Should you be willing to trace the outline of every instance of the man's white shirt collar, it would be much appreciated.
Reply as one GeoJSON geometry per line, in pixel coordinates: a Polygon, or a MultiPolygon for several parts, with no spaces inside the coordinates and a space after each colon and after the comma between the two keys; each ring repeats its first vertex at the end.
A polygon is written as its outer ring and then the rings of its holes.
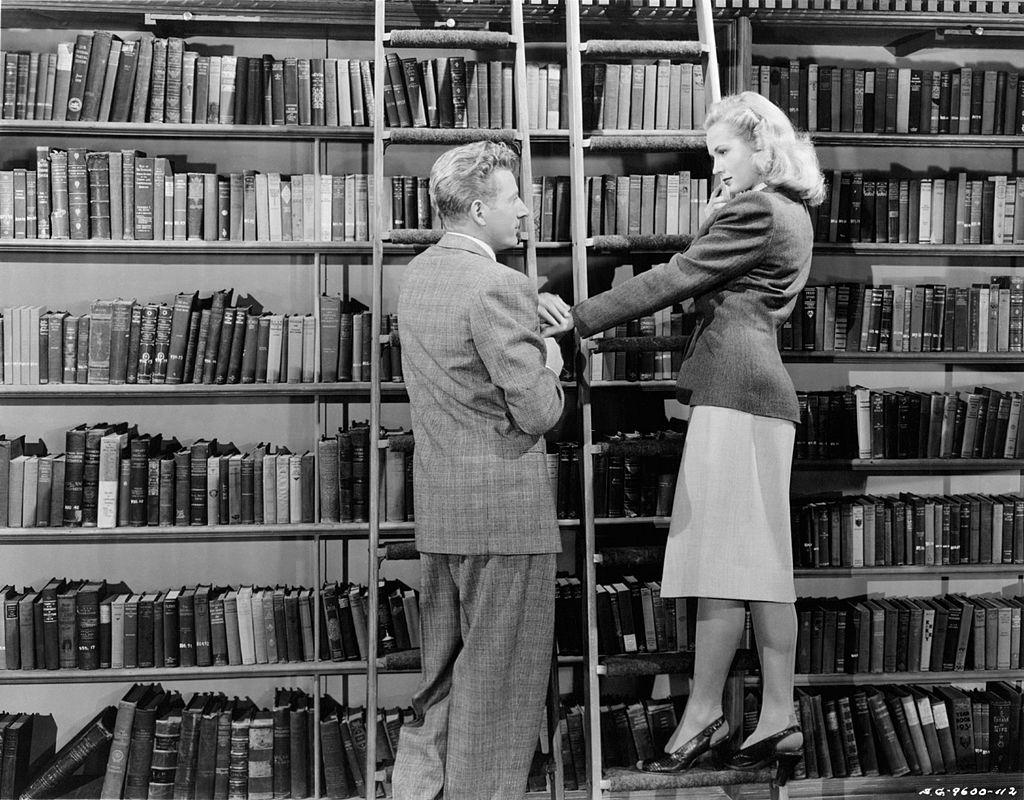
{"type": "Polygon", "coordinates": [[[461,236],[474,242],[484,249],[485,252],[489,255],[492,260],[496,261],[496,255],[492,247],[485,242],[471,235],[454,231],[445,231],[449,235],[461,236]]]}

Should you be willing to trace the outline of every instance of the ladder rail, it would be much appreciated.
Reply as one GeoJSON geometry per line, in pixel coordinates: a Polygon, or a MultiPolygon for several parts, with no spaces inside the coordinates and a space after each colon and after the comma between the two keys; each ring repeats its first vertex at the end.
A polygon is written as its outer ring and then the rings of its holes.
{"type": "MultiPolygon", "coordinates": [[[[599,668],[596,597],[596,530],[594,518],[593,414],[591,392],[591,348],[581,340],[579,347],[583,365],[577,375],[579,408],[582,428],[583,487],[581,528],[584,538],[583,574],[585,623],[586,627],[584,696],[585,726],[587,738],[588,796],[593,800],[602,800],[610,786],[603,776],[600,734],[600,677],[603,670],[599,668]]],[[[570,0],[566,4],[566,46],[569,99],[570,186],[572,257],[575,303],[589,297],[588,272],[587,229],[584,152],[586,146],[582,126],[582,74],[581,53],[587,49],[582,41],[579,4],[570,0]]],[[[711,0],[696,0],[696,14],[702,55],[707,105],[721,99],[721,82],[711,4],[711,0]]],[[[704,122],[693,120],[695,129],[704,122]]]]}

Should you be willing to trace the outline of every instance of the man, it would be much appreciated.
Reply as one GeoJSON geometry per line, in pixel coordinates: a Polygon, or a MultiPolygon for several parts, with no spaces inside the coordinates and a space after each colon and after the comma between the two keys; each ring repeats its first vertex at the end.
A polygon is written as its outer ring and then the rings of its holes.
{"type": "MultiPolygon", "coordinates": [[[[529,212],[517,193],[517,157],[507,145],[481,141],[449,150],[436,161],[430,175],[430,198],[445,231],[439,243],[410,261],[397,307],[402,323],[403,364],[416,440],[415,473],[416,542],[421,555],[421,602],[422,680],[412,702],[417,718],[403,726],[393,778],[395,800],[521,800],[541,724],[553,637],[555,560],[560,546],[543,436],[561,418],[563,395],[558,376],[562,362],[556,342],[538,334],[538,296],[531,279],[495,261],[495,252],[518,244],[518,228],[529,212]]],[[[562,322],[567,306],[549,297],[540,311],[546,322],[562,322]]]]}

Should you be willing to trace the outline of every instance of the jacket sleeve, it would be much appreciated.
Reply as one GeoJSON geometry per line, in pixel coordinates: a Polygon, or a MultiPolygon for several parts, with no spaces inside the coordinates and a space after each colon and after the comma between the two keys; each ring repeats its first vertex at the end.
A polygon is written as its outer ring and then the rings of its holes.
{"type": "Polygon", "coordinates": [[[538,436],[548,431],[558,422],[562,411],[564,396],[558,376],[545,366],[546,348],[537,330],[537,293],[524,276],[509,270],[507,275],[482,288],[471,305],[469,317],[474,344],[494,384],[502,390],[511,420],[525,433],[538,436]]]}
{"type": "Polygon", "coordinates": [[[773,217],[769,198],[761,191],[750,191],[738,196],[721,210],[704,235],[697,238],[685,252],[674,255],[670,260],[628,280],[605,292],[583,301],[571,309],[579,335],[586,337],[626,321],[638,318],[685,299],[701,295],[751,270],[761,263],[771,242],[773,231],[773,217]]]}

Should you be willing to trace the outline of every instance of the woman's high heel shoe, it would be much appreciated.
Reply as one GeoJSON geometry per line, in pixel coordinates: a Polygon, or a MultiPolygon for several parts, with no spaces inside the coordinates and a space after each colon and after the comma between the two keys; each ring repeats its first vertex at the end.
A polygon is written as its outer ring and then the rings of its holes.
{"type": "Polygon", "coordinates": [[[725,746],[728,741],[728,727],[724,716],[717,719],[677,749],[658,758],[642,760],[637,766],[642,771],[653,773],[675,773],[687,770],[704,754],[725,746]],[[721,730],[721,735],[716,738],[715,734],[721,730]]]}
{"type": "Polygon", "coordinates": [[[796,765],[802,756],[803,738],[802,731],[799,725],[794,725],[765,738],[737,751],[728,762],[728,766],[733,769],[753,771],[761,769],[773,763],[777,764],[773,782],[779,786],[785,785],[792,775],[796,765]]]}

